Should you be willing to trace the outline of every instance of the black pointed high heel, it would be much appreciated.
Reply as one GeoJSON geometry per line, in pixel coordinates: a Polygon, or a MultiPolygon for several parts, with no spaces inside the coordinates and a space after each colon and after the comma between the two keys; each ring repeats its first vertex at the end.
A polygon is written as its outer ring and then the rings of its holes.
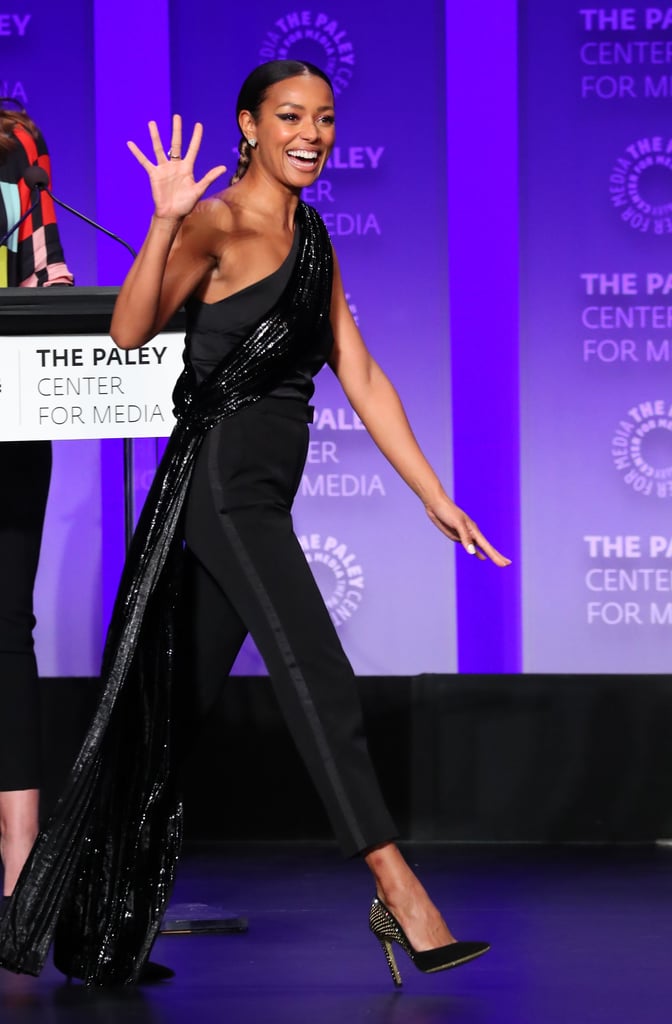
{"type": "Polygon", "coordinates": [[[489,950],[489,944],[484,942],[456,942],[425,951],[415,951],[396,918],[383,902],[377,896],[372,902],[369,918],[370,929],[381,945],[393,979],[395,986],[402,986],[402,981],[392,948],[392,942],[397,942],[418,969],[424,973],[431,973],[455,967],[476,958],[489,950]]]}

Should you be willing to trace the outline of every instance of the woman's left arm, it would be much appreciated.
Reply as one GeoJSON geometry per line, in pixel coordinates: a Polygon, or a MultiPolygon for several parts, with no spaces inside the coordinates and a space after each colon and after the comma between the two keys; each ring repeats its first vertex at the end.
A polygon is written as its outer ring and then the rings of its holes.
{"type": "Polygon", "coordinates": [[[501,567],[511,563],[489,543],[472,519],[449,498],[436,474],[424,455],[415,437],[396,389],[368,351],[354,321],[346,300],[337,261],[334,254],[334,280],[331,310],[331,322],[334,335],[334,345],[329,362],[350,403],[379,449],[406,483],[421,500],[430,519],[438,529],[453,541],[461,543],[470,554],[489,559],[501,567]]]}

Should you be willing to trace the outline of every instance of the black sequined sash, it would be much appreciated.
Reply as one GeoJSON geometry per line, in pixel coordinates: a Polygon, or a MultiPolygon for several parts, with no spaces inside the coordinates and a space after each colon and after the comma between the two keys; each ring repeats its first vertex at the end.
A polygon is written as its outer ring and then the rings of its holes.
{"type": "Polygon", "coordinates": [[[95,986],[136,982],[159,928],[172,886],[181,843],[181,809],[175,778],[176,724],[172,715],[179,664],[178,616],[183,548],[181,517],[196,456],[208,428],[267,394],[327,325],[331,298],[332,254],[326,229],[315,211],[301,202],[296,213],[301,242],[293,273],[277,305],[198,387],[191,370],[187,365],[174,390],[177,423],[138,522],[116,600],[103,655],[100,702],[66,788],[47,827],[40,834],[0,927],[0,965],[16,972],[39,974],[55,934],[55,961],[61,969],[95,986]]]}

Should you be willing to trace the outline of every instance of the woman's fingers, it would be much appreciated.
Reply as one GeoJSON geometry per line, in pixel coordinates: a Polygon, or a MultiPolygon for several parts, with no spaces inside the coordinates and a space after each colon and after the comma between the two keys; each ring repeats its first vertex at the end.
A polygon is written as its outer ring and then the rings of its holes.
{"type": "Polygon", "coordinates": [[[475,542],[475,538],[478,531],[474,523],[461,510],[457,509],[457,514],[454,518],[454,524],[445,524],[448,530],[444,529],[448,536],[455,541],[461,544],[467,553],[473,555],[477,554],[477,550],[475,542]]]}
{"type": "Polygon", "coordinates": [[[432,509],[427,508],[428,513],[431,520],[443,534],[453,541],[462,545],[466,552],[482,561],[489,560],[501,567],[509,566],[512,562],[495,549],[485,537],[477,526],[468,516],[457,509],[457,515],[453,514],[443,521],[432,509]]]}
{"type": "Polygon", "coordinates": [[[188,149],[184,157],[184,161],[189,161],[193,164],[201,144],[203,132],[203,127],[201,123],[197,122],[194,127],[188,149]]]}
{"type": "Polygon", "coordinates": [[[130,140],[126,142],[129,149],[144,169],[149,172],[153,169],[154,165],[142,152],[135,143],[130,140]]]}
{"type": "Polygon", "coordinates": [[[202,193],[219,177],[226,172],[227,168],[223,165],[219,165],[208,172],[196,184],[197,189],[202,193]]]}
{"type": "Polygon", "coordinates": [[[475,536],[477,532],[475,525],[467,516],[463,516],[459,523],[458,528],[461,543],[468,554],[473,555],[477,554],[477,550],[475,542],[475,536]]]}
{"type": "Polygon", "coordinates": [[[171,144],[169,153],[170,159],[177,160],[182,159],[182,123],[180,115],[174,113],[172,120],[171,144]]]}
{"type": "MultiPolygon", "coordinates": [[[[172,119],[171,142],[170,148],[167,155],[164,149],[156,121],[150,121],[148,125],[153,150],[156,160],[156,165],[152,163],[132,140],[127,142],[128,147],[138,161],[146,171],[150,172],[154,168],[166,164],[171,160],[180,161],[183,165],[187,165],[186,169],[192,168],[202,140],[203,128],[202,123],[196,123],[186,153],[182,155],[182,121],[180,115],[175,114],[172,119]]],[[[204,191],[218,177],[226,171],[226,166],[220,165],[207,173],[196,185],[204,191]]]]}
{"type": "Polygon", "coordinates": [[[495,564],[502,567],[510,565],[511,561],[494,548],[481,532],[474,524],[474,530],[473,535],[475,543],[475,553],[483,560],[487,557],[495,564]]]}
{"type": "Polygon", "coordinates": [[[150,121],[148,126],[153,149],[158,164],[165,163],[167,159],[156,122],[154,121],[150,121]]]}
{"type": "Polygon", "coordinates": [[[167,163],[169,158],[177,160],[181,159],[182,133],[182,124],[180,115],[175,114],[172,121],[171,144],[168,156],[165,152],[157,124],[154,120],[148,122],[148,127],[153,150],[156,160],[156,165],[152,165],[135,143],[129,141],[127,144],[130,150],[147,171],[152,167],[167,163]]]}

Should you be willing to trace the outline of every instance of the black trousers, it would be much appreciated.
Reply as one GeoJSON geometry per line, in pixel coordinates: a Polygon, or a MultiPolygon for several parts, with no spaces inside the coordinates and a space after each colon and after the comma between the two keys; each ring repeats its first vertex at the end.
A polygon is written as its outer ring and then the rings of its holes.
{"type": "Polygon", "coordinates": [[[187,576],[184,589],[189,629],[186,670],[195,715],[204,716],[212,705],[249,631],[265,662],[284,717],[327,811],[343,853],[350,856],[393,838],[397,831],[384,803],[368,753],[355,678],[293,529],[290,508],[301,478],[307,450],[309,407],[300,400],[266,398],[223,422],[210,432],[198,457],[186,510],[187,576]]]}
{"type": "Polygon", "coordinates": [[[37,670],[33,641],[33,590],[39,557],[45,511],[50,481],[52,456],[50,442],[0,442],[0,791],[7,791],[39,788],[41,772],[40,755],[40,714],[37,670]]]}

